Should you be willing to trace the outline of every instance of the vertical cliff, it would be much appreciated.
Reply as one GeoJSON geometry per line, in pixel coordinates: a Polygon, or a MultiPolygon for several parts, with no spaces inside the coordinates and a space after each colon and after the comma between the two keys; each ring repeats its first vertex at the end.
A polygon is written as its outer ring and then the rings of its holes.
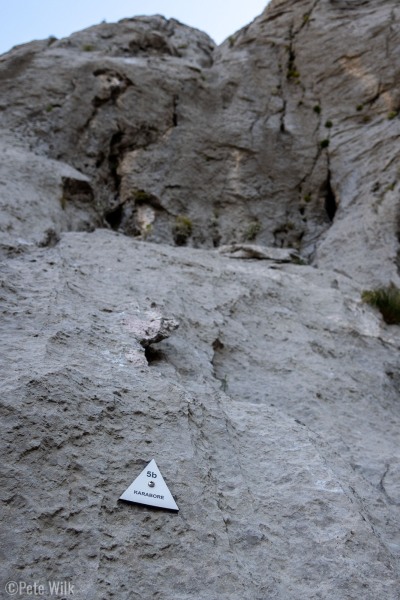
{"type": "Polygon", "coordinates": [[[29,586],[36,582],[50,595],[49,581],[67,581],[76,599],[119,598],[290,600],[398,599],[400,543],[399,382],[400,330],[360,300],[363,289],[398,281],[399,109],[399,8],[395,0],[273,0],[256,20],[217,47],[207,35],[161,16],[129,18],[115,24],[101,24],[61,40],[48,39],[16,47],[0,58],[1,343],[1,420],[3,531],[0,587],[8,593],[7,581],[29,586]],[[154,457],[180,509],[176,514],[118,501],[119,496],[154,457]]]}

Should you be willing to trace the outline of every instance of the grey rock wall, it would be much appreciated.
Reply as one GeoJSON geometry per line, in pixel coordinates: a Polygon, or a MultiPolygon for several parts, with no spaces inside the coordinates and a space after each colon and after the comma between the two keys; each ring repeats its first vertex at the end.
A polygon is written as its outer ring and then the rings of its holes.
{"type": "MultiPolygon", "coordinates": [[[[206,35],[162,17],[143,17],[99,25],[59,41],[36,42],[16,48],[1,58],[2,99],[1,126],[27,141],[35,152],[69,164],[91,180],[95,227],[100,219],[115,229],[153,241],[211,247],[229,243],[257,242],[271,246],[296,247],[311,264],[339,269],[363,282],[397,280],[398,226],[398,176],[396,159],[399,128],[398,6],[394,0],[377,3],[339,3],[328,0],[291,2],[273,1],[258,19],[217,48],[206,35]],[[181,225],[182,216],[191,222],[189,228],[181,225]]],[[[79,229],[81,224],[67,220],[63,228],[79,229]]]]}
{"type": "Polygon", "coordinates": [[[157,15],[98,25],[65,39],[34,42],[15,48],[0,58],[0,123],[1,377],[2,519],[0,586],[6,595],[7,580],[47,586],[50,580],[71,582],[75,598],[306,600],[398,599],[400,578],[399,327],[385,325],[379,313],[361,302],[362,289],[397,280],[398,224],[398,3],[273,0],[260,17],[217,48],[207,35],[157,15]],[[181,511],[176,514],[118,501],[122,492],[154,457],[181,511]]]}
{"type": "Polygon", "coordinates": [[[210,252],[134,242],[121,235],[100,230],[93,233],[68,233],[55,248],[40,248],[10,260],[4,270],[3,354],[5,358],[2,401],[4,459],[5,549],[2,571],[3,579],[40,580],[68,577],[76,586],[77,597],[211,598],[216,596],[254,598],[397,598],[399,545],[398,446],[399,417],[397,384],[399,334],[358,303],[357,291],[347,279],[307,267],[234,260],[210,252]],[[153,456],[157,461],[181,510],[178,515],[117,502],[120,495],[153,456]],[[181,327],[147,354],[138,342],[144,326],[154,322],[145,312],[154,310],[179,317],[181,327]]]}

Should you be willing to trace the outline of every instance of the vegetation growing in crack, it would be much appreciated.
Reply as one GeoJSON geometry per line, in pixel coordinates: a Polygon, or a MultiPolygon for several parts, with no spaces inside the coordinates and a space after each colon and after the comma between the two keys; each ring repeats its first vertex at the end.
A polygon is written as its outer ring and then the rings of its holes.
{"type": "Polygon", "coordinates": [[[296,67],[295,62],[295,53],[292,47],[290,47],[289,50],[289,56],[287,70],[287,79],[290,80],[292,79],[297,80],[300,78],[300,74],[296,67]]]}
{"type": "Polygon", "coordinates": [[[140,204],[146,204],[144,203],[152,204],[154,200],[154,196],[151,194],[143,190],[135,190],[132,195],[135,202],[135,203],[140,204]]]}
{"type": "Polygon", "coordinates": [[[220,388],[225,394],[228,390],[228,378],[226,373],[222,379],[220,379],[221,384],[220,388]]]}
{"type": "Polygon", "coordinates": [[[380,312],[385,322],[390,325],[396,325],[400,324],[400,290],[393,283],[388,286],[371,290],[367,290],[363,291],[361,297],[364,302],[377,308],[380,312]]]}
{"type": "Polygon", "coordinates": [[[290,79],[296,79],[300,78],[300,74],[294,67],[293,69],[289,69],[287,73],[287,78],[290,79]]]}
{"type": "Polygon", "coordinates": [[[249,225],[244,235],[245,241],[254,241],[261,230],[261,224],[257,219],[252,222],[249,225]]]}
{"type": "Polygon", "coordinates": [[[273,231],[274,239],[274,246],[281,248],[291,248],[300,249],[301,245],[301,241],[305,232],[302,228],[298,228],[293,221],[288,220],[273,231]]]}
{"type": "Polygon", "coordinates": [[[191,219],[186,215],[178,215],[175,220],[173,230],[173,234],[174,240],[176,245],[181,246],[186,245],[187,242],[192,233],[193,225],[191,219]]]}
{"type": "Polygon", "coordinates": [[[147,223],[141,234],[144,241],[152,234],[153,230],[153,226],[151,223],[147,223]]]}

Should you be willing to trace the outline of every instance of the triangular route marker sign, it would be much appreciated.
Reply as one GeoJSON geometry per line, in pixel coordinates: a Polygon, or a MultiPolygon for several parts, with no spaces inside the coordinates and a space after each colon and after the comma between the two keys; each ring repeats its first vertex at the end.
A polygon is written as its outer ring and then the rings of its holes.
{"type": "Polygon", "coordinates": [[[120,497],[120,500],[148,505],[178,511],[179,509],[175,502],[173,497],[164,480],[154,459],[153,459],[145,468],[120,497]]]}

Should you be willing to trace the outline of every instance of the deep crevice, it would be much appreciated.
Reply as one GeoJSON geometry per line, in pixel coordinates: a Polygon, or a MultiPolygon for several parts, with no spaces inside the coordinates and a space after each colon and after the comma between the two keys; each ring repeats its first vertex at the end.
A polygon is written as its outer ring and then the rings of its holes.
{"type": "Polygon", "coordinates": [[[285,133],[286,132],[285,121],[286,111],[286,107],[287,105],[286,100],[283,100],[283,106],[280,119],[280,131],[281,133],[285,133]]]}
{"type": "Polygon", "coordinates": [[[118,174],[118,170],[120,154],[120,147],[123,136],[123,132],[120,130],[113,134],[110,141],[109,148],[108,162],[109,164],[109,170],[115,191],[118,192],[119,190],[121,178],[118,174]]]}
{"type": "Polygon", "coordinates": [[[178,116],[177,111],[178,101],[178,97],[176,96],[174,96],[173,101],[173,110],[172,123],[175,128],[178,124],[178,116]]]}
{"type": "Polygon", "coordinates": [[[331,184],[331,173],[328,168],[328,173],[327,177],[325,191],[325,200],[324,205],[326,213],[330,221],[333,222],[337,209],[337,202],[336,197],[331,184]]]}

